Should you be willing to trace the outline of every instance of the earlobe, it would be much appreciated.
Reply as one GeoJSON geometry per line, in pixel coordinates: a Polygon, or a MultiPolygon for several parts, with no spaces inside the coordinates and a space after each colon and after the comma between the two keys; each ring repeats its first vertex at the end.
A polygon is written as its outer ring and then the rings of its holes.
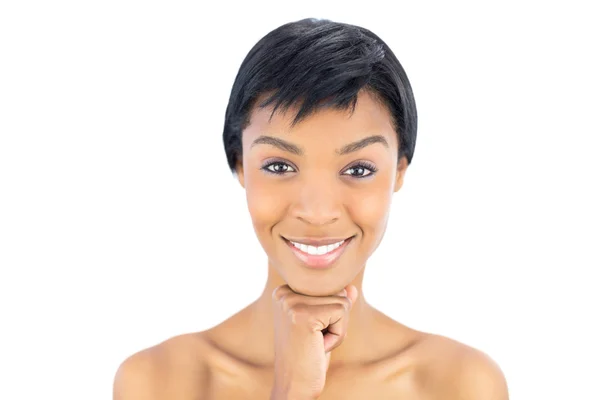
{"type": "Polygon", "coordinates": [[[394,188],[394,192],[398,192],[402,186],[403,184],[403,177],[399,170],[396,176],[396,179],[394,188]]]}
{"type": "Polygon", "coordinates": [[[236,176],[241,186],[245,189],[244,173],[243,169],[243,165],[241,160],[238,160],[236,164],[236,166],[235,170],[236,176]]]}
{"type": "Polygon", "coordinates": [[[395,179],[394,192],[395,192],[399,191],[403,184],[403,179],[408,166],[408,162],[406,156],[403,156],[398,163],[398,165],[395,179]]]}

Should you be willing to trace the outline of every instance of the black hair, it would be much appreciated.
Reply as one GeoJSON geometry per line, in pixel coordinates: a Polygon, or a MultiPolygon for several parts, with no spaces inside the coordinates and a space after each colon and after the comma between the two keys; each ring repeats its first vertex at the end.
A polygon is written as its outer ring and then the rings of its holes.
{"type": "Polygon", "coordinates": [[[363,27],[322,19],[308,18],[282,25],[270,32],[257,42],[243,61],[234,82],[225,115],[223,139],[227,160],[232,173],[242,156],[242,132],[250,123],[250,115],[258,97],[264,94],[269,95],[258,107],[274,106],[271,116],[280,108],[285,112],[290,106],[301,104],[291,126],[293,126],[321,108],[328,107],[345,110],[355,108],[358,92],[363,89],[371,93],[388,108],[393,118],[393,124],[398,136],[398,160],[405,155],[410,165],[415,148],[417,128],[417,112],[411,86],[402,66],[389,47],[375,34],[363,27]]]}

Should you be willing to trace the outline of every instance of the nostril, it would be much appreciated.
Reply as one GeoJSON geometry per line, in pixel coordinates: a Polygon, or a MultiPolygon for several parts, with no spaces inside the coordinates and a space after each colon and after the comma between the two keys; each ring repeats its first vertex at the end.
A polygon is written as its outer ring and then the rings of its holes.
{"type": "Polygon", "coordinates": [[[297,218],[310,225],[321,226],[328,225],[335,222],[340,218],[337,217],[326,217],[310,216],[312,217],[304,216],[300,216],[300,214],[297,218]]]}

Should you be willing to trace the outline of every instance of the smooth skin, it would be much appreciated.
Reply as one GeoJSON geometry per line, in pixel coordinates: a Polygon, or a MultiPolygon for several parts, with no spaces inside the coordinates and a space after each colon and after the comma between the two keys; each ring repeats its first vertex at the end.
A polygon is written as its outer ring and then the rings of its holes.
{"type": "Polygon", "coordinates": [[[402,186],[408,160],[397,158],[398,143],[387,108],[367,91],[359,93],[354,113],[324,108],[290,129],[295,109],[274,115],[270,122],[271,109],[255,109],[243,134],[243,157],[236,170],[239,182],[245,188],[248,207],[256,234],[268,257],[268,278],[261,296],[242,310],[216,326],[205,331],[177,336],[130,356],[119,366],[114,383],[114,400],[243,399],[382,399],[505,400],[509,398],[506,382],[500,367],[483,352],[445,337],[415,330],[392,319],[368,304],[362,291],[363,276],[368,258],[378,246],[385,232],[392,197],[402,186]],[[318,270],[307,268],[291,251],[282,237],[354,237],[341,256],[331,268],[318,270]],[[355,145],[368,137],[375,137],[360,145],[355,145]]]}

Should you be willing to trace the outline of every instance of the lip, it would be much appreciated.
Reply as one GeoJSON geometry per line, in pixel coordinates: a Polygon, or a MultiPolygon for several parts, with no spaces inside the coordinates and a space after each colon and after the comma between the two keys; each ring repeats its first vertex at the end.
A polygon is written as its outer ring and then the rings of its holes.
{"type": "Polygon", "coordinates": [[[352,238],[347,236],[348,237],[328,238],[311,238],[307,237],[301,238],[283,237],[288,241],[291,241],[308,245],[316,246],[320,246],[333,244],[352,238]]]}
{"type": "Polygon", "coordinates": [[[341,256],[350,243],[351,243],[355,236],[352,236],[347,238],[333,239],[329,238],[323,239],[292,239],[295,241],[316,246],[336,243],[340,241],[344,240],[344,243],[329,253],[321,255],[311,255],[303,252],[297,248],[287,239],[283,237],[282,238],[295,256],[307,267],[313,269],[325,269],[331,267],[341,256]],[[318,244],[312,244],[314,243],[320,243],[318,244]]]}

